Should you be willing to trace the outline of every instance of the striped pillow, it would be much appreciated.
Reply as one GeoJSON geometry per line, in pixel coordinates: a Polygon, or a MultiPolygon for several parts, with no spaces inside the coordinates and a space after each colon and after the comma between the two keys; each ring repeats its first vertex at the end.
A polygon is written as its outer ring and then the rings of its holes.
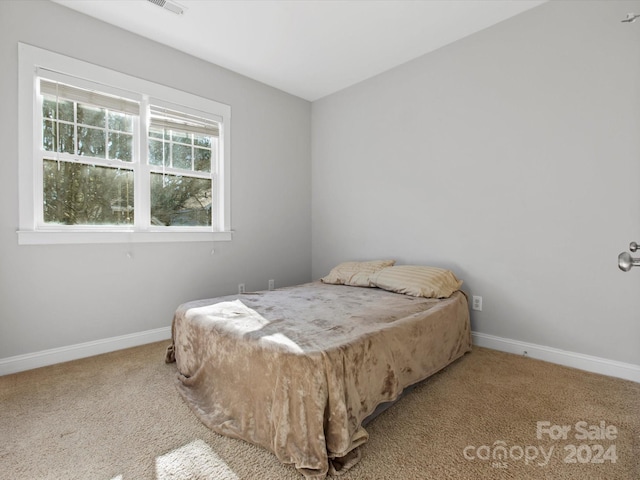
{"type": "Polygon", "coordinates": [[[395,260],[374,260],[376,261],[354,262],[356,261],[342,263],[333,268],[327,276],[321,278],[321,282],[332,284],[342,284],[352,286],[372,287],[376,286],[371,281],[372,275],[384,268],[394,265],[395,260]]]}
{"type": "Polygon", "coordinates": [[[451,271],[444,269],[435,267],[404,265],[392,266],[383,269],[374,274],[371,280],[374,285],[380,288],[394,292],[420,297],[437,298],[447,298],[460,288],[463,282],[457,279],[451,271]]]}

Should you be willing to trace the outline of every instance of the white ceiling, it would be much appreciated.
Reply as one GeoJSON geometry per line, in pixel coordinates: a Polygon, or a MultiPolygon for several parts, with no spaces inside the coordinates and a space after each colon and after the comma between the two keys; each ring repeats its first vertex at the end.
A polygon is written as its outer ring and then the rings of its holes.
{"type": "Polygon", "coordinates": [[[62,5],[198,57],[310,101],[318,99],[385,71],[541,4],[547,0],[211,0],[169,0],[184,7],[184,15],[176,15],[145,0],[52,0],[62,5]]]}

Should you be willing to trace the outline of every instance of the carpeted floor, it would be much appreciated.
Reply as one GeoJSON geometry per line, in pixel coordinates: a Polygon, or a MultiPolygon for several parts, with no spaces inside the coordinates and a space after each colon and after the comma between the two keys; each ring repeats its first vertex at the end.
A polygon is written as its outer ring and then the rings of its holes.
{"type": "MultiPolygon", "coordinates": [[[[474,351],[428,380],[369,425],[370,440],[362,449],[362,461],[341,478],[346,480],[401,479],[605,479],[640,480],[640,384],[566,368],[518,356],[475,347],[474,351]]],[[[271,453],[250,444],[216,435],[201,424],[182,401],[174,387],[175,365],[163,363],[166,341],[13,375],[0,377],[0,479],[163,480],[207,480],[302,479],[292,466],[281,465],[271,453]]]]}

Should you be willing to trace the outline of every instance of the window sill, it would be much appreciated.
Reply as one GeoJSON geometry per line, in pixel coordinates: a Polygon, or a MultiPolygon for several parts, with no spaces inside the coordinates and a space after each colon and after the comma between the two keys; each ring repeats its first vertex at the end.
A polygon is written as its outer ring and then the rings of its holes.
{"type": "Polygon", "coordinates": [[[86,232],[53,230],[47,231],[17,231],[19,245],[81,244],[137,243],[199,242],[232,241],[232,231],[218,232],[198,232],[176,231],[163,232],[155,231],[151,232],[131,231],[102,231],[86,232]]]}

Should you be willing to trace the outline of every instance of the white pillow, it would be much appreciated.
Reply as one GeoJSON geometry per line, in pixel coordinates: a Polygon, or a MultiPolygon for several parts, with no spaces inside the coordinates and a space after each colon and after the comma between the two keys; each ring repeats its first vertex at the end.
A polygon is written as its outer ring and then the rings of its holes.
{"type": "Polygon", "coordinates": [[[325,283],[332,284],[355,286],[370,287],[376,286],[371,281],[372,275],[385,268],[395,264],[395,260],[376,260],[372,261],[357,262],[355,261],[341,263],[332,269],[329,274],[320,280],[325,283]]]}
{"type": "Polygon", "coordinates": [[[371,281],[374,285],[380,288],[398,293],[421,297],[436,298],[447,298],[460,288],[463,282],[457,279],[451,271],[441,268],[436,267],[405,265],[392,266],[379,270],[372,276],[371,281]]]}

